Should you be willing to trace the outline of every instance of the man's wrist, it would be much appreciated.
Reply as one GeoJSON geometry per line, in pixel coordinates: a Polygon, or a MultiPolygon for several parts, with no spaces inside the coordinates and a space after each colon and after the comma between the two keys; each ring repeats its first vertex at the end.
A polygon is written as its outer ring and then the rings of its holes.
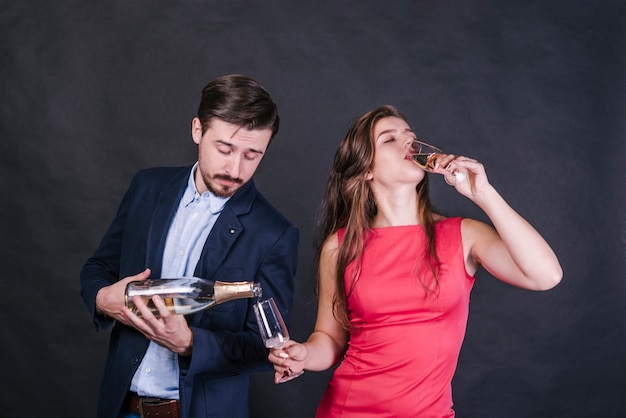
{"type": "Polygon", "coordinates": [[[178,355],[181,356],[186,357],[190,357],[192,353],[193,345],[193,333],[190,328],[189,332],[190,334],[188,343],[178,355]]]}

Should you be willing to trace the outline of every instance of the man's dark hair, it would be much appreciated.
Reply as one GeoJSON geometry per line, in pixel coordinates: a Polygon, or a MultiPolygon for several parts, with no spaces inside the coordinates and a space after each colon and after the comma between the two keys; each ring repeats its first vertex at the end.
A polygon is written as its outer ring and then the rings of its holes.
{"type": "Polygon", "coordinates": [[[201,101],[198,110],[198,117],[201,121],[203,134],[208,129],[213,118],[218,118],[223,121],[251,130],[264,129],[272,129],[271,139],[277,134],[279,127],[279,119],[277,107],[270,95],[260,83],[249,77],[239,74],[232,74],[219,77],[209,83],[202,91],[201,101]]]}

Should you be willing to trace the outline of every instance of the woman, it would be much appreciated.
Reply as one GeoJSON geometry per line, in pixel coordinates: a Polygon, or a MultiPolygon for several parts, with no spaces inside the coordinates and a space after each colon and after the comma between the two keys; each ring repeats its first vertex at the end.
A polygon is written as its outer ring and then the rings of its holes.
{"type": "Polygon", "coordinates": [[[281,349],[273,349],[268,357],[275,365],[275,381],[304,369],[318,371],[332,367],[341,359],[318,408],[317,417],[454,417],[451,384],[466,327],[470,291],[479,265],[505,283],[531,290],[547,290],[558,284],[562,276],[562,270],[554,253],[537,231],[509,206],[489,183],[482,164],[469,158],[447,155],[440,156],[432,172],[440,175],[485,212],[496,229],[474,219],[446,218],[433,210],[428,195],[428,179],[424,170],[409,159],[411,144],[416,138],[405,117],[392,106],[382,106],[362,116],[352,126],[336,154],[323,202],[320,225],[323,242],[319,249],[318,310],[314,331],[305,343],[290,342],[281,349]],[[456,172],[462,172],[465,178],[456,182],[456,172]]]}

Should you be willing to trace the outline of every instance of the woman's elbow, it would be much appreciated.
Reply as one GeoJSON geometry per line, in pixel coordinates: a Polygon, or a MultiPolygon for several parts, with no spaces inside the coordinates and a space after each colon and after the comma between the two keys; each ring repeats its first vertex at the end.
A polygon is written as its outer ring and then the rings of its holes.
{"type": "Polygon", "coordinates": [[[536,290],[541,291],[546,291],[552,289],[558,285],[562,281],[563,272],[561,266],[558,264],[552,268],[551,271],[545,272],[536,282],[536,290]]]}

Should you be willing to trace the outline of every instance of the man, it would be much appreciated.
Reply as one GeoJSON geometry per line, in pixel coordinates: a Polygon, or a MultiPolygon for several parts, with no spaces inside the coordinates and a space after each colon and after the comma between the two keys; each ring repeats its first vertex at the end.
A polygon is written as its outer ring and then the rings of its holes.
{"type": "Polygon", "coordinates": [[[252,177],[279,127],[277,108],[268,92],[256,80],[240,75],[227,75],[210,82],[203,90],[197,116],[192,121],[192,139],[198,146],[198,162],[190,167],[146,169],[136,174],[120,205],[117,214],[98,248],[81,270],[81,293],[98,330],[113,326],[98,407],[98,418],[157,416],[193,418],[202,417],[248,417],[249,372],[271,369],[255,320],[251,298],[231,301],[189,316],[171,315],[157,296],[154,301],[161,313],[155,317],[137,300],[142,316],[137,316],[124,306],[124,289],[129,282],[150,278],[195,276],[211,280],[260,282],[264,298],[273,297],[287,318],[291,307],[299,231],[263,198],[255,187],[252,177]]]}

